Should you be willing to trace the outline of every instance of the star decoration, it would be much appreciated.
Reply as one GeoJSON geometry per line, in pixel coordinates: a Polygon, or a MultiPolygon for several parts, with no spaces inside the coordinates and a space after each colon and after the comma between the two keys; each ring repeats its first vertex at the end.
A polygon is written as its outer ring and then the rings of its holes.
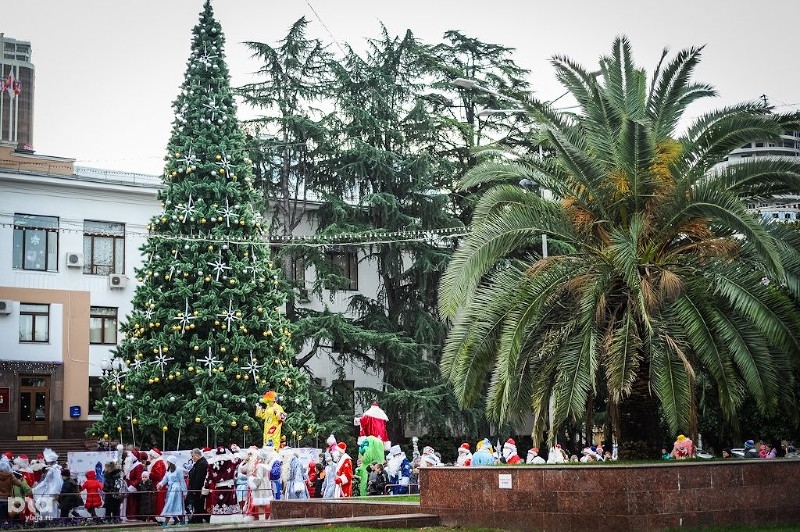
{"type": "Polygon", "coordinates": [[[164,375],[164,369],[168,362],[175,359],[171,357],[168,357],[164,354],[161,346],[159,346],[159,353],[154,359],[151,363],[152,365],[156,365],[160,367],[162,378],[164,375]]]}
{"type": "Polygon", "coordinates": [[[178,320],[181,326],[181,334],[185,333],[186,326],[190,324],[192,320],[196,319],[196,317],[192,315],[188,306],[188,297],[185,300],[185,310],[181,316],[177,316],[172,319],[178,320]]]}
{"type": "Polygon", "coordinates": [[[257,376],[258,372],[263,366],[262,364],[258,364],[257,360],[254,356],[252,350],[250,352],[250,361],[245,365],[240,367],[240,369],[244,370],[248,373],[252,374],[254,381],[257,376]]]}
{"type": "Polygon", "coordinates": [[[198,360],[198,362],[203,364],[208,368],[209,376],[213,375],[212,374],[212,370],[215,365],[218,365],[222,362],[213,356],[211,345],[208,348],[208,355],[204,358],[198,360]]]}
{"type": "Polygon", "coordinates": [[[220,250],[219,257],[216,261],[212,262],[207,262],[208,265],[212,267],[212,269],[216,274],[216,281],[219,281],[220,274],[224,274],[224,270],[230,270],[231,268],[224,263],[222,259],[222,255],[220,250]]]}
{"type": "Polygon", "coordinates": [[[218,213],[225,218],[226,222],[226,227],[230,227],[231,218],[233,218],[234,224],[238,219],[238,215],[236,214],[234,209],[229,206],[228,198],[226,196],[225,203],[225,207],[218,209],[218,213]]]}
{"type": "Polygon", "coordinates": [[[190,167],[196,164],[198,160],[198,158],[193,152],[191,147],[186,150],[186,151],[182,157],[177,159],[177,161],[182,163],[189,167],[190,167]]]}
{"type": "Polygon", "coordinates": [[[229,300],[229,308],[227,312],[217,315],[227,322],[227,327],[230,331],[232,324],[232,322],[241,319],[236,316],[236,312],[232,308],[232,300],[229,300]]]}

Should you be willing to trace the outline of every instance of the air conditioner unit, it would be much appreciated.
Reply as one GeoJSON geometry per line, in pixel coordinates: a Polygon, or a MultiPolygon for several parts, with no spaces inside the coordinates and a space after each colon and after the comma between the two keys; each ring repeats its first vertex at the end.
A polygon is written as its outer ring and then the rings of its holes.
{"type": "Polygon", "coordinates": [[[127,285],[128,279],[126,276],[119,274],[110,274],[108,278],[109,288],[125,288],[127,285]]]}
{"type": "Polygon", "coordinates": [[[84,264],[84,257],[82,253],[74,252],[67,252],[66,257],[66,263],[67,267],[82,267],[84,264]]]}
{"type": "Polygon", "coordinates": [[[10,300],[0,299],[0,315],[7,315],[12,313],[14,306],[14,301],[10,300]]]}

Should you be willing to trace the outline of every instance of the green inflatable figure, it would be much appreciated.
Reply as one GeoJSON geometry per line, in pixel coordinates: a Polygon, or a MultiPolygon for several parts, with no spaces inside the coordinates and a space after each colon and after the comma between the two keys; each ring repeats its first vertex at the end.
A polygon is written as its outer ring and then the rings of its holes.
{"type": "Polygon", "coordinates": [[[368,496],[368,481],[372,462],[382,463],[381,464],[385,463],[384,452],[384,442],[375,436],[365,436],[359,444],[359,458],[361,463],[356,470],[356,475],[360,477],[359,490],[359,496],[368,496]]]}

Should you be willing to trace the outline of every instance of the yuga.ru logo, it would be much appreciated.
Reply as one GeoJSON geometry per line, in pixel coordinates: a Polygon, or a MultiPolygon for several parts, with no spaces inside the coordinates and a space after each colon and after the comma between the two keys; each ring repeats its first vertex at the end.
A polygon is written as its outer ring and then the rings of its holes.
{"type": "Polygon", "coordinates": [[[8,512],[20,514],[26,510],[32,513],[48,514],[54,510],[56,505],[54,498],[51,496],[42,496],[35,500],[33,498],[13,497],[8,497],[8,512]]]}

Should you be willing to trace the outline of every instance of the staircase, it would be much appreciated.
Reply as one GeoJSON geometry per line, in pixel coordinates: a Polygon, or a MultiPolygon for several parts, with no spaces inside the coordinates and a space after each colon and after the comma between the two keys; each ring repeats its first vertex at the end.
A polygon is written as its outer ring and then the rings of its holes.
{"type": "Polygon", "coordinates": [[[38,455],[42,453],[44,448],[50,448],[59,455],[58,463],[65,463],[69,452],[74,452],[79,451],[83,452],[88,451],[85,439],[52,439],[50,440],[0,440],[0,453],[4,453],[10,451],[15,457],[21,454],[27,455],[29,459],[33,459],[38,455]]]}

